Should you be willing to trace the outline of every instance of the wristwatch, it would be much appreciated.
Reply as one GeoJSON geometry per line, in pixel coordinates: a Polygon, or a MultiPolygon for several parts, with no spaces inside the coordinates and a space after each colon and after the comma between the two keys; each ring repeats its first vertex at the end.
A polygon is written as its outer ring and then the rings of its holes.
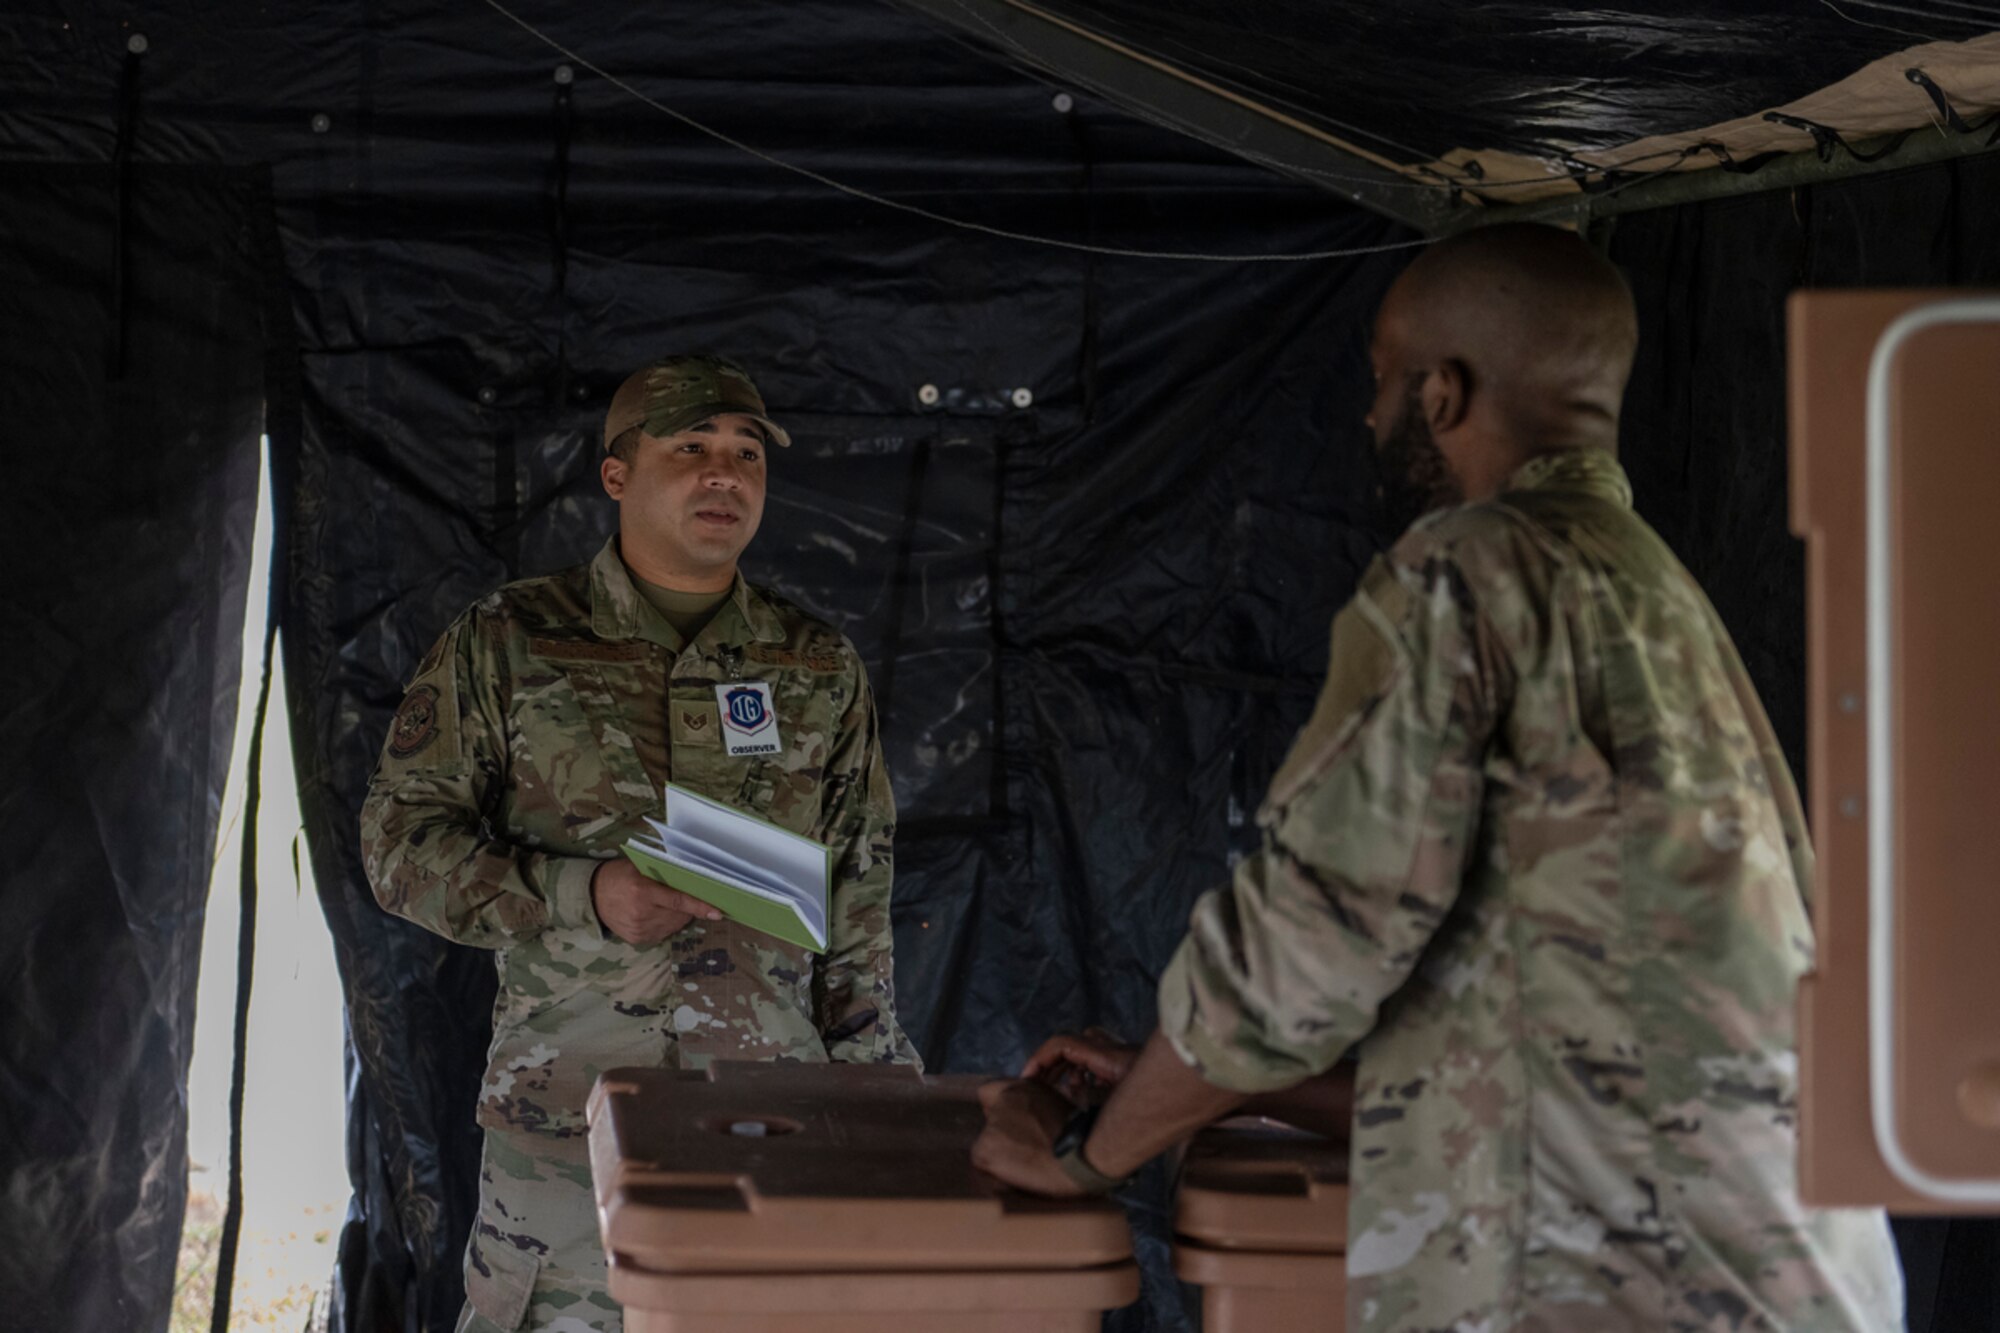
{"type": "Polygon", "coordinates": [[[1068,1119],[1052,1145],[1052,1149],[1058,1164],[1066,1175],[1088,1195],[1107,1195],[1125,1184],[1127,1178],[1114,1178],[1103,1174],[1090,1164],[1084,1155],[1083,1149],[1097,1120],[1102,1105],[1091,1105],[1078,1110],[1068,1119]]]}

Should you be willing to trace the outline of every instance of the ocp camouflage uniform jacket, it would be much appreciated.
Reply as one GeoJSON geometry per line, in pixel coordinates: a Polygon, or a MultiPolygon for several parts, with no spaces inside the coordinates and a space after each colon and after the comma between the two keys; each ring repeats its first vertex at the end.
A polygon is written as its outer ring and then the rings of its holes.
{"type": "Polygon", "coordinates": [[[580,1134],[588,1089],[602,1069],[629,1064],[695,1068],[714,1058],[917,1062],[893,1012],[890,909],[893,802],[864,665],[839,632],[742,581],[689,645],[635,591],[613,539],[590,564],[501,588],[454,622],[420,666],[393,724],[361,815],[366,870],[382,906],[449,939],[495,951],[499,976],[489,1066],[477,1114],[485,1128],[580,1134]],[[591,902],[591,873],[660,810],[667,780],[830,845],[834,851],[829,948],[823,958],[728,921],[695,921],[657,947],[633,948],[602,930],[591,902]],[[752,680],[770,683],[783,750],[772,756],[730,757],[722,738],[715,685],[752,680]]]}
{"type": "Polygon", "coordinates": [[[1498,499],[1426,518],[1373,566],[1333,626],[1329,680],[1258,814],[1264,841],[1227,888],[1203,898],[1161,988],[1162,1029],[1209,1083],[1241,1091],[1273,1090],[1328,1068],[1359,1043],[1347,1275],[1353,1333],[1399,1330],[1900,1329],[1902,1280],[1880,1212],[1805,1210],[1797,1199],[1794,993],[1812,953],[1806,901],[1812,860],[1792,778],[1730,640],[1701,590],[1633,509],[1626,477],[1607,452],[1546,455],[1525,466],[1498,499]]]}

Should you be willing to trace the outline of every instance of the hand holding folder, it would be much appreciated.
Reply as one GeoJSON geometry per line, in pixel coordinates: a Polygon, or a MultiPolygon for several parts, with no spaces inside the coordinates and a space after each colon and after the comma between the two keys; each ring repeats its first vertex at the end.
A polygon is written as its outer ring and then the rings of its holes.
{"type": "Polygon", "coordinates": [[[830,848],[759,818],[668,783],[665,796],[664,821],[647,820],[654,836],[633,838],[621,850],[649,878],[706,902],[740,923],[816,953],[825,953],[828,940],[828,903],[832,858],[830,848]]]}

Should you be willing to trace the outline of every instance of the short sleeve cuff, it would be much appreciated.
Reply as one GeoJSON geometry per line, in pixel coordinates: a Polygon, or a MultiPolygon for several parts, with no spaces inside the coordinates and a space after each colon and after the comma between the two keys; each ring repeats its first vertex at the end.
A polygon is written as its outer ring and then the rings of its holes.
{"type": "Polygon", "coordinates": [[[594,874],[603,862],[585,857],[551,857],[542,874],[544,895],[550,911],[550,927],[557,929],[585,930],[602,937],[603,930],[593,904],[591,887],[594,874]]]}

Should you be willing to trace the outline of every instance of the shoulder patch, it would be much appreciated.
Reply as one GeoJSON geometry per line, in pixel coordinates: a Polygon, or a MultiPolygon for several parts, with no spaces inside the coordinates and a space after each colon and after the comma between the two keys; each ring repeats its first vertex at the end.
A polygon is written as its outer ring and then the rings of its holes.
{"type": "Polygon", "coordinates": [[[462,619],[445,632],[424,658],[392,717],[381,750],[373,781],[398,781],[412,777],[451,777],[465,770],[461,742],[459,679],[467,637],[475,633],[469,620],[462,619]]]}
{"type": "Polygon", "coordinates": [[[422,752],[436,740],[439,733],[439,692],[433,685],[419,683],[407,693],[392,722],[388,740],[388,752],[397,759],[409,759],[422,752]]]}

